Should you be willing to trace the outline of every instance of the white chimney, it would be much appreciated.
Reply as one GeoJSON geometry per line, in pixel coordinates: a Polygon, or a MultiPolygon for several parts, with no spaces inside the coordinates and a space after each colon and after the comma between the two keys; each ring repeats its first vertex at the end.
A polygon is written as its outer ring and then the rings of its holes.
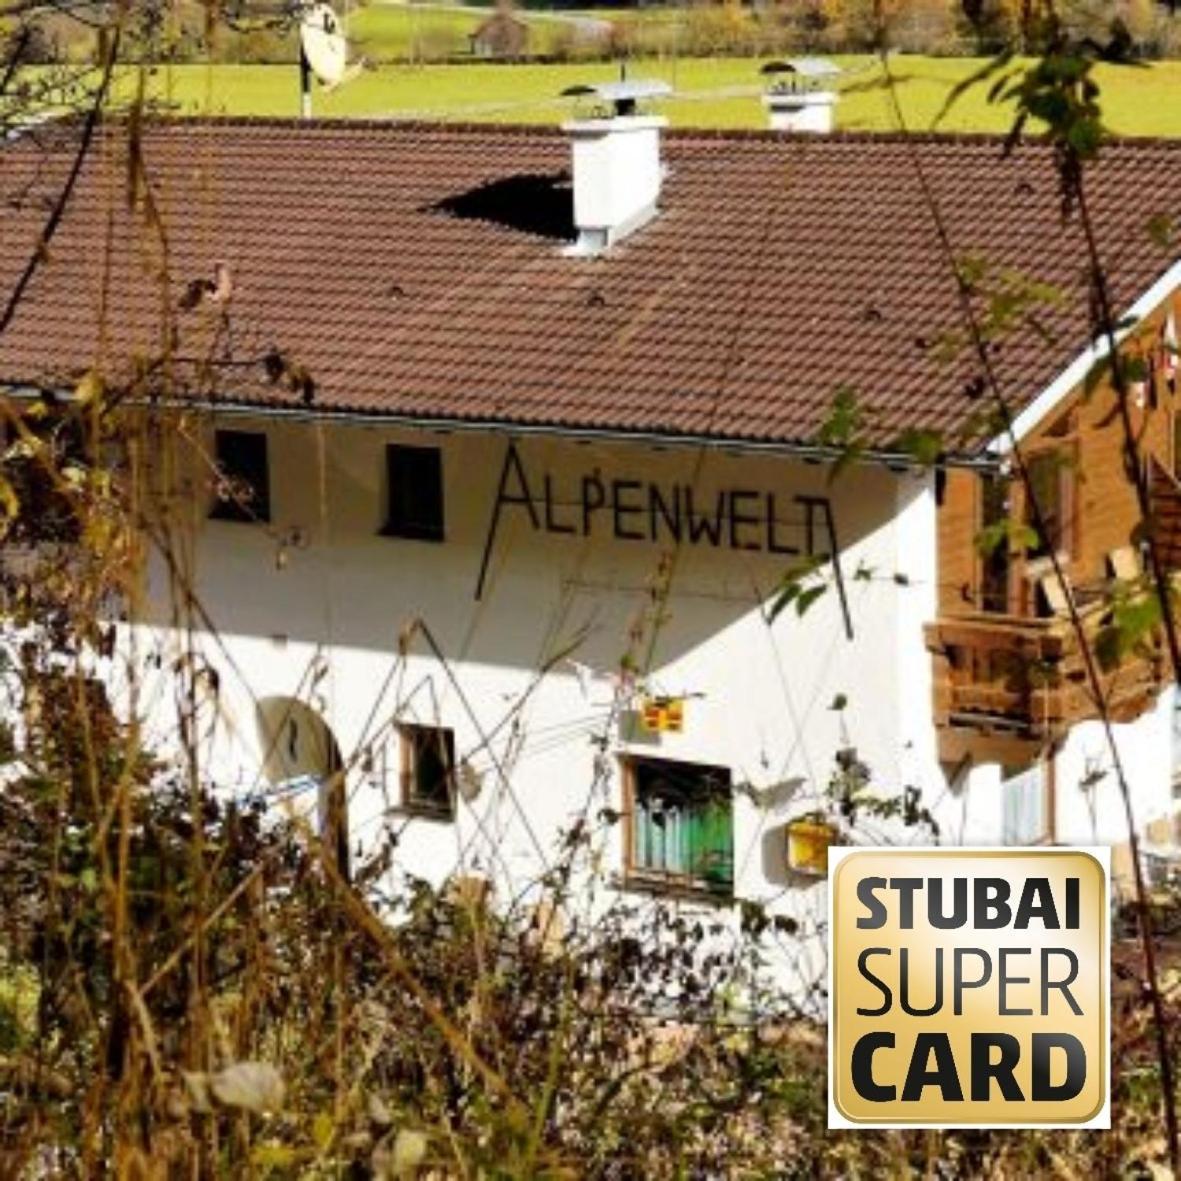
{"type": "Polygon", "coordinates": [[[571,136],[574,212],[578,239],[568,253],[587,257],[599,254],[646,223],[655,215],[663,177],[660,148],[661,130],[668,125],[664,117],[636,114],[637,100],[671,93],[666,83],[634,81],[570,88],[565,94],[594,95],[610,105],[610,111],[566,122],[563,129],[571,136]]]}
{"type": "Polygon", "coordinates": [[[830,80],[841,72],[839,67],[822,58],[799,58],[783,62],[773,62],[763,67],[762,73],[776,79],[764,95],[763,100],[772,130],[793,133],[829,133],[834,129],[835,107],[839,96],[835,90],[821,88],[821,79],[830,80]]]}
{"type": "Polygon", "coordinates": [[[792,92],[770,91],[762,97],[768,113],[770,128],[775,131],[802,133],[827,133],[833,130],[837,93],[828,91],[792,92]]]}

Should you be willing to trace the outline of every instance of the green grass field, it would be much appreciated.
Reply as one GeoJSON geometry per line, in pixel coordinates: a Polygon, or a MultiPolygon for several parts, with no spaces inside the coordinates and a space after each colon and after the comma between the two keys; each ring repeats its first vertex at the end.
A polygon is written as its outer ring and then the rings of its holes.
{"type": "MultiPolygon", "coordinates": [[[[573,63],[558,65],[385,65],[363,73],[334,92],[315,91],[314,112],[325,117],[412,117],[554,123],[570,111],[570,101],[557,97],[569,84],[616,77],[618,68],[606,63],[573,63]]],[[[291,67],[244,65],[155,67],[148,81],[152,97],[191,114],[296,116],[299,107],[298,72],[291,67]]],[[[632,63],[632,77],[660,77],[671,83],[678,95],[661,107],[675,125],[714,128],[762,127],[758,60],[747,58],[712,58],[632,63]]],[[[1181,136],[1181,62],[1164,62],[1140,68],[1099,67],[1104,115],[1113,132],[1131,135],[1181,136]]],[[[897,57],[892,64],[907,124],[913,130],[929,129],[952,87],[981,64],[971,59],[897,57]]],[[[862,72],[847,80],[838,113],[839,126],[848,129],[888,129],[895,126],[880,68],[868,58],[837,59],[862,72]]],[[[962,97],[939,127],[959,131],[1004,131],[1011,123],[1011,111],[987,102],[987,85],[977,86],[962,97]]],[[[135,79],[128,74],[119,81],[124,95],[133,93],[135,79]]]]}
{"type": "MultiPolygon", "coordinates": [[[[450,7],[428,3],[401,4],[390,2],[377,2],[351,12],[348,24],[348,35],[359,52],[376,61],[436,59],[468,53],[470,36],[489,15],[490,6],[450,7]]],[[[531,10],[518,12],[529,28],[529,50],[536,54],[551,54],[570,38],[579,19],[589,19],[603,24],[644,20],[647,25],[676,20],[664,10],[644,10],[569,11],[553,12],[531,10]]]]}

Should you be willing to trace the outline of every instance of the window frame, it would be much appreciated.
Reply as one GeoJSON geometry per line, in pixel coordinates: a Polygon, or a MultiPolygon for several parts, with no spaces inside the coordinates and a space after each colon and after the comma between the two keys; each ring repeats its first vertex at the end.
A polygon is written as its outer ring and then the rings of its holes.
{"type": "Polygon", "coordinates": [[[731,901],[735,894],[733,773],[729,767],[714,764],[628,753],[620,756],[623,793],[623,880],[626,887],[705,899],[731,901]],[[717,789],[717,800],[725,802],[729,827],[729,874],[725,880],[715,880],[700,874],[664,869],[642,864],[639,859],[640,793],[639,773],[645,766],[678,768],[687,771],[718,774],[723,779],[717,789]]]}
{"type": "Polygon", "coordinates": [[[214,431],[214,456],[218,481],[224,479],[246,483],[253,490],[249,504],[243,504],[236,496],[222,497],[215,490],[208,516],[210,520],[248,524],[270,524],[272,516],[269,434],[264,430],[250,430],[216,427],[214,431]],[[240,472],[228,470],[222,449],[223,441],[232,436],[240,439],[261,440],[262,447],[261,496],[258,483],[240,472]]]}
{"type": "Polygon", "coordinates": [[[383,522],[379,532],[382,537],[439,543],[446,540],[446,503],[442,448],[434,445],[387,442],[384,447],[385,479],[385,493],[383,522]],[[426,521],[414,520],[405,505],[396,506],[395,501],[398,485],[395,474],[399,455],[416,455],[416,462],[427,462],[432,469],[430,476],[435,485],[433,498],[437,503],[437,520],[426,521]]]}
{"type": "Polygon", "coordinates": [[[451,727],[414,723],[399,723],[396,727],[399,745],[399,809],[406,813],[427,818],[450,821],[455,818],[458,792],[457,763],[455,756],[455,733],[451,727]],[[440,736],[444,745],[443,756],[444,766],[449,760],[450,766],[445,772],[449,790],[447,804],[418,795],[414,789],[419,773],[419,744],[433,736],[440,736]]]}
{"type": "MultiPolygon", "coordinates": [[[[1075,472],[1075,454],[1069,444],[1032,450],[1025,461],[1030,486],[1034,485],[1034,467],[1046,461],[1051,461],[1055,464],[1058,529],[1057,537],[1039,538],[1037,545],[1026,547],[1025,557],[1029,563],[1049,558],[1052,553],[1065,562],[1069,560],[1077,549],[1075,534],[1077,483],[1075,472]]],[[[1033,529],[1030,488],[1022,485],[1022,521],[1033,529]]],[[[1045,507],[1039,503],[1038,507],[1044,511],[1045,507]]]]}

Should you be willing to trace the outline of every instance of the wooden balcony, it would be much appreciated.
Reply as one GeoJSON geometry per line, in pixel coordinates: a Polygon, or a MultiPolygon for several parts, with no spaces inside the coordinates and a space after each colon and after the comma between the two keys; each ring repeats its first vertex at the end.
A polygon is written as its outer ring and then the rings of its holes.
{"type": "MultiPolygon", "coordinates": [[[[1068,617],[1032,618],[971,611],[940,619],[926,628],[927,644],[934,657],[934,719],[940,733],[940,758],[955,763],[970,753],[982,758],[1018,762],[1065,735],[1074,724],[1100,716],[1077,632],[1068,617]]],[[[1142,638],[1128,651],[1111,656],[1112,609],[1105,595],[1096,595],[1079,608],[1084,632],[1099,675],[1101,693],[1113,721],[1131,721],[1150,708],[1168,678],[1168,658],[1157,630],[1142,638]]]]}

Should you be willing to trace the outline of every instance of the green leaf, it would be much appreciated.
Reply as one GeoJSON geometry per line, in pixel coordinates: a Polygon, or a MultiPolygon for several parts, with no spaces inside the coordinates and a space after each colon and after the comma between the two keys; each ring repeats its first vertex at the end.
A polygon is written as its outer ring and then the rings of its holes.
{"type": "Polygon", "coordinates": [[[768,613],[768,622],[773,623],[778,617],[794,600],[798,596],[800,589],[798,585],[789,585],[782,589],[772,604],[768,613]]]}
{"type": "Polygon", "coordinates": [[[802,618],[811,607],[821,596],[825,594],[828,588],[823,585],[809,588],[800,592],[795,603],[797,616],[802,618]]]}
{"type": "Polygon", "coordinates": [[[895,447],[904,454],[908,455],[923,467],[933,466],[939,458],[944,448],[943,435],[938,431],[919,428],[910,428],[901,434],[895,442],[895,447]]]}
{"type": "MultiPolygon", "coordinates": [[[[931,124],[932,129],[936,128],[965,93],[1004,70],[1013,61],[1014,52],[1011,48],[1005,50],[951,88],[943,105],[937,113],[931,124]]],[[[1003,77],[992,87],[993,91],[1006,80],[1003,77]]],[[[993,97],[990,89],[990,102],[993,97]]]]}
{"type": "Polygon", "coordinates": [[[864,452],[863,430],[864,419],[855,389],[848,385],[839,387],[835,393],[828,418],[820,426],[816,438],[821,445],[839,452],[829,472],[830,483],[864,452]]]}
{"type": "Polygon", "coordinates": [[[822,424],[817,436],[821,442],[829,445],[846,443],[854,437],[861,423],[861,419],[856,391],[850,386],[841,386],[834,396],[828,419],[822,424]]]}
{"type": "Polygon", "coordinates": [[[1005,522],[1001,521],[984,527],[976,535],[975,543],[978,553],[985,558],[993,556],[1008,539],[1009,532],[1005,522]]]}
{"type": "Polygon", "coordinates": [[[989,557],[1004,545],[1013,550],[1027,549],[1036,547],[1038,540],[1037,532],[1029,525],[1011,518],[1004,518],[985,527],[978,532],[975,541],[977,551],[984,557],[989,557]]]}
{"type": "MultiPolygon", "coordinates": [[[[773,623],[782,612],[805,593],[804,583],[810,577],[823,565],[824,559],[819,557],[808,557],[796,563],[784,574],[780,590],[768,613],[768,623],[773,623]]],[[[804,612],[797,607],[799,614],[804,612]]]]}

